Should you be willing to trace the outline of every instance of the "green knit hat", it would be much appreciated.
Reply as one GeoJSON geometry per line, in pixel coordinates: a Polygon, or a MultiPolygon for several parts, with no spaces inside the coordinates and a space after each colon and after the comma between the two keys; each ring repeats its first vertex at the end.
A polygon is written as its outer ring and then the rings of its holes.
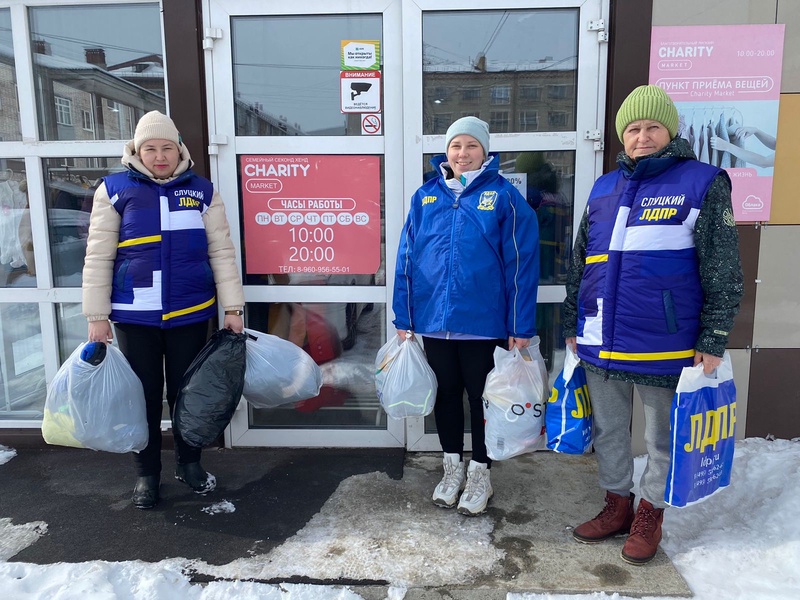
{"type": "Polygon", "coordinates": [[[666,127],[670,134],[671,139],[675,137],[677,133],[679,120],[678,112],[672,100],[661,87],[654,85],[643,85],[634,89],[623,102],[616,115],[616,127],[619,139],[623,142],[623,133],[626,127],[632,122],[645,119],[657,121],[666,127]]]}

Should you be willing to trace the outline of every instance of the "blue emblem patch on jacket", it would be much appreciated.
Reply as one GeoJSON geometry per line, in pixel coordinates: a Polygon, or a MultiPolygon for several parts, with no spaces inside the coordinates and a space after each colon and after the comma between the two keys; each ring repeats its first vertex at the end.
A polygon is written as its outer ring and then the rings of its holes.
{"type": "Polygon", "coordinates": [[[497,191],[485,191],[481,194],[478,206],[478,210],[493,211],[497,200],[497,191]]]}

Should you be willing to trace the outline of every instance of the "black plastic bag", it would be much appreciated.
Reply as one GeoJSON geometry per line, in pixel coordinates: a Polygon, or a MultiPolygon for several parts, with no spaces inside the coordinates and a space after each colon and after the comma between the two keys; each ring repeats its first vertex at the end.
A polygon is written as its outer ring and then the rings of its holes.
{"type": "Polygon", "coordinates": [[[213,334],[211,338],[191,364],[185,374],[176,401],[173,425],[187,444],[196,447],[204,447],[214,442],[228,425],[241,398],[243,389],[246,364],[246,346],[247,334],[237,334],[227,329],[221,329],[213,334]]]}

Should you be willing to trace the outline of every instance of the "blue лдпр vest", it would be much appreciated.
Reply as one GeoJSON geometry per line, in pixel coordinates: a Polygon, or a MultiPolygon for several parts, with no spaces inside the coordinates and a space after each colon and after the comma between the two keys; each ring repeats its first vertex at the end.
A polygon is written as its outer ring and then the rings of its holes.
{"type": "Polygon", "coordinates": [[[586,250],[586,261],[578,299],[578,351],[580,358],[603,369],[653,375],[679,375],[682,368],[693,364],[694,348],[699,332],[703,296],[694,241],[694,226],[704,198],[712,182],[722,170],[695,160],[659,159],[670,161],[668,168],[648,173],[647,164],[639,164],[632,174],[619,169],[598,179],[589,198],[589,237],[586,250]]]}
{"type": "Polygon", "coordinates": [[[121,217],[118,246],[113,271],[110,320],[119,322],[168,328],[207,320],[216,314],[216,288],[208,257],[208,245],[202,217],[212,202],[213,186],[211,182],[188,171],[168,183],[160,184],[133,170],[104,177],[109,198],[121,217]]]}

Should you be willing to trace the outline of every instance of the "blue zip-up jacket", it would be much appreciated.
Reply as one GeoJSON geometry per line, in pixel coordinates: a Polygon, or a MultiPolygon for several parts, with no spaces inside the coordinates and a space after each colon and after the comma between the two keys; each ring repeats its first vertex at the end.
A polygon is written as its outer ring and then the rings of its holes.
{"type": "MultiPolygon", "coordinates": [[[[538,225],[536,215],[519,192],[498,173],[499,159],[494,155],[491,161],[457,198],[440,174],[426,183],[412,196],[410,211],[402,232],[395,273],[393,309],[395,316],[394,324],[397,329],[409,329],[421,334],[447,332],[502,339],[510,337],[531,338],[536,334],[535,320],[539,265],[538,225]]],[[[438,174],[446,157],[441,155],[431,161],[438,174]]]]}
{"type": "Polygon", "coordinates": [[[594,186],[588,202],[589,235],[586,247],[585,265],[578,298],[577,344],[580,358],[601,369],[657,376],[680,374],[682,368],[693,364],[704,300],[694,239],[695,222],[712,182],[724,171],[707,164],[678,157],[639,160],[632,172],[621,168],[599,178],[594,186]]]}
{"type": "Polygon", "coordinates": [[[134,169],[105,177],[104,182],[112,204],[121,217],[116,258],[114,262],[110,320],[119,322],[169,328],[208,320],[216,314],[216,286],[209,261],[207,236],[202,217],[210,205],[213,197],[213,183],[188,170],[172,181],[159,184],[134,169]]]}

